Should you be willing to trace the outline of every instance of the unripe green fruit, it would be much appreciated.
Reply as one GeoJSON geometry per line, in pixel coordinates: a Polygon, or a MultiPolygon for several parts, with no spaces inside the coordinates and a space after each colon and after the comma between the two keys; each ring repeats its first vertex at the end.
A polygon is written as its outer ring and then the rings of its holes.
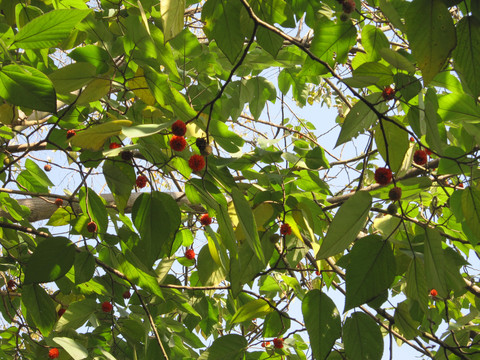
{"type": "Polygon", "coordinates": [[[397,213],[397,209],[398,209],[396,204],[390,204],[387,208],[387,212],[391,215],[395,215],[397,213]]]}

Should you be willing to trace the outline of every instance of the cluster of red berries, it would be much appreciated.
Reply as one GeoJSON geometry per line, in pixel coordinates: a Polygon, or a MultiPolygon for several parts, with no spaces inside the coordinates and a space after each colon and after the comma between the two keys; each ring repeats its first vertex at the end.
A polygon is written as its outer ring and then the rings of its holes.
{"type": "Polygon", "coordinates": [[[59,207],[63,206],[63,200],[61,198],[57,198],[55,201],[55,205],[58,207],[59,207]]]}
{"type": "Polygon", "coordinates": [[[183,121],[179,120],[178,120],[172,124],[171,129],[172,133],[177,136],[184,136],[186,132],[186,125],[183,121]]]}
{"type": "Polygon", "coordinates": [[[129,290],[126,290],[122,295],[123,298],[125,299],[129,299],[131,296],[131,294],[129,290]]]}
{"type": "Polygon", "coordinates": [[[291,235],[292,231],[291,226],[287,223],[285,223],[281,225],[280,230],[281,235],[291,235]]]}
{"type": "Polygon", "coordinates": [[[195,172],[201,171],[205,166],[205,160],[203,156],[196,154],[195,154],[191,156],[188,162],[190,168],[195,172]]]}
{"type": "Polygon", "coordinates": [[[438,294],[437,290],[436,289],[432,289],[430,292],[430,294],[432,297],[436,297],[438,294]]]}
{"type": "Polygon", "coordinates": [[[113,308],[112,304],[108,301],[106,301],[102,303],[101,306],[103,312],[108,313],[112,312],[113,308]]]}
{"type": "Polygon", "coordinates": [[[423,165],[427,163],[427,152],[423,150],[418,150],[414,153],[413,160],[417,165],[423,165]]]}
{"type": "Polygon", "coordinates": [[[185,253],[185,257],[190,260],[194,259],[195,257],[195,253],[193,249],[187,249],[185,253]]]}
{"type": "Polygon", "coordinates": [[[144,175],[139,175],[136,179],[136,186],[139,188],[144,188],[146,186],[147,182],[147,177],[144,175]]]}
{"type": "Polygon", "coordinates": [[[170,146],[172,149],[173,150],[179,152],[183,151],[186,148],[187,144],[187,143],[184,137],[182,136],[173,135],[171,139],[170,140],[170,146]]]}
{"type": "Polygon", "coordinates": [[[283,338],[274,338],[273,340],[273,344],[275,348],[280,349],[284,347],[283,340],[284,342],[283,338]]]}
{"type": "Polygon", "coordinates": [[[59,357],[59,352],[58,348],[51,348],[50,350],[49,348],[49,353],[48,355],[50,359],[55,359],[59,357]]]}
{"type": "Polygon", "coordinates": [[[116,149],[121,147],[121,145],[120,144],[116,142],[113,142],[109,144],[109,149],[116,149]]]}
{"type": "Polygon", "coordinates": [[[207,214],[203,214],[200,218],[200,222],[203,226],[207,226],[211,224],[212,223],[212,219],[209,215],[208,212],[207,214]]]}
{"type": "Polygon", "coordinates": [[[386,185],[391,182],[392,178],[392,171],[389,169],[384,167],[380,167],[376,169],[374,177],[376,182],[381,185],[386,185]]]}
{"type": "Polygon", "coordinates": [[[70,129],[72,130],[68,130],[66,136],[67,139],[69,139],[74,136],[76,135],[76,130],[70,129]]]}
{"type": "Polygon", "coordinates": [[[387,88],[386,86],[382,92],[382,97],[387,101],[391,100],[395,98],[395,90],[389,86],[387,88]]]}
{"type": "Polygon", "coordinates": [[[10,279],[9,281],[8,279],[6,286],[7,284],[7,288],[10,292],[11,291],[15,290],[16,286],[17,286],[14,280],[10,279]]]}

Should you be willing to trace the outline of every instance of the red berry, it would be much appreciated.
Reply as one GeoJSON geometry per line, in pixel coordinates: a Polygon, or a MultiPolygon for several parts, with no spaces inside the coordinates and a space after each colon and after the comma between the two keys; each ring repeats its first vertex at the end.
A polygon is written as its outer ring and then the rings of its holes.
{"type": "Polygon", "coordinates": [[[212,222],[212,218],[207,214],[203,214],[200,218],[200,222],[203,226],[207,226],[211,224],[212,222]]]}
{"type": "Polygon", "coordinates": [[[50,164],[45,164],[44,166],[44,170],[47,172],[51,171],[52,167],[50,164]]]}
{"type": "Polygon", "coordinates": [[[395,95],[395,90],[389,86],[383,89],[382,96],[386,101],[394,99],[395,95]]]}
{"type": "Polygon", "coordinates": [[[436,289],[433,289],[430,291],[430,295],[434,297],[435,297],[439,294],[438,293],[436,289]]]}
{"type": "Polygon", "coordinates": [[[55,201],[55,205],[58,207],[64,206],[63,205],[63,200],[59,198],[58,197],[55,201]]]}
{"type": "Polygon", "coordinates": [[[320,272],[318,269],[316,272],[315,270],[315,274],[318,276],[320,276],[320,272]]]}
{"type": "Polygon", "coordinates": [[[126,290],[122,295],[123,298],[125,299],[129,299],[131,296],[130,291],[126,290]]]}
{"type": "Polygon", "coordinates": [[[281,235],[290,235],[292,232],[292,230],[289,224],[285,223],[281,225],[280,230],[281,235]]]}
{"type": "Polygon", "coordinates": [[[262,342],[261,346],[264,348],[270,345],[270,342],[268,341],[264,342],[262,342]]]}
{"type": "Polygon", "coordinates": [[[355,9],[355,1],[353,0],[345,0],[342,5],[344,13],[348,14],[352,13],[355,9]]]}
{"type": "Polygon", "coordinates": [[[194,259],[195,257],[195,253],[193,249],[187,249],[185,253],[185,257],[190,260],[194,259]]]}
{"type": "Polygon", "coordinates": [[[423,150],[417,150],[414,154],[413,159],[415,163],[419,165],[423,165],[427,163],[427,155],[425,151],[423,150]]]}
{"type": "Polygon", "coordinates": [[[182,136],[177,136],[175,135],[171,138],[170,143],[170,147],[175,151],[181,152],[182,151],[186,148],[187,144],[187,143],[184,137],[182,136]]]}
{"type": "Polygon", "coordinates": [[[375,177],[375,181],[381,185],[387,185],[392,179],[392,172],[389,168],[381,167],[376,169],[374,179],[375,177]]]}
{"type": "Polygon", "coordinates": [[[8,280],[7,284],[7,288],[10,290],[12,290],[16,288],[16,284],[14,280],[8,280]]]}
{"type": "Polygon", "coordinates": [[[101,304],[102,310],[102,311],[106,313],[110,313],[113,309],[113,307],[111,303],[107,301],[106,301],[101,304]]]}
{"type": "Polygon", "coordinates": [[[201,171],[205,166],[205,160],[201,155],[195,154],[191,156],[189,160],[189,167],[194,171],[201,171]]]}
{"type": "Polygon", "coordinates": [[[416,140],[412,137],[410,137],[410,141],[413,142],[416,140]]]}
{"type": "Polygon", "coordinates": [[[459,183],[457,186],[460,188],[464,188],[464,184],[463,183],[459,183]]]}
{"type": "Polygon", "coordinates": [[[59,350],[56,348],[51,348],[48,355],[50,359],[55,359],[59,357],[59,350]]]}
{"type": "Polygon", "coordinates": [[[139,188],[144,188],[146,186],[147,182],[147,177],[144,175],[139,175],[136,180],[136,186],[139,188]]]}
{"type": "Polygon", "coordinates": [[[401,197],[402,193],[402,189],[399,187],[394,187],[391,189],[390,190],[388,195],[390,200],[395,201],[399,200],[401,197]]]}
{"type": "Polygon", "coordinates": [[[57,313],[59,318],[60,317],[66,312],[66,309],[64,308],[60,308],[57,313]]]}
{"type": "Polygon", "coordinates": [[[173,123],[171,129],[173,134],[177,136],[184,136],[186,132],[186,125],[183,121],[179,120],[177,120],[177,121],[173,123]]]}
{"type": "Polygon", "coordinates": [[[87,225],[87,231],[91,233],[92,233],[96,232],[98,228],[96,223],[94,221],[90,221],[87,225]]]}
{"type": "Polygon", "coordinates": [[[113,149],[120,148],[121,146],[120,144],[116,142],[113,142],[109,144],[109,149],[113,149]]]}
{"type": "Polygon", "coordinates": [[[273,340],[273,344],[275,348],[280,349],[284,347],[283,342],[283,338],[274,338],[273,340]]]}
{"type": "Polygon", "coordinates": [[[74,136],[76,135],[76,131],[72,129],[73,130],[68,130],[66,136],[67,139],[69,139],[74,136]]]}

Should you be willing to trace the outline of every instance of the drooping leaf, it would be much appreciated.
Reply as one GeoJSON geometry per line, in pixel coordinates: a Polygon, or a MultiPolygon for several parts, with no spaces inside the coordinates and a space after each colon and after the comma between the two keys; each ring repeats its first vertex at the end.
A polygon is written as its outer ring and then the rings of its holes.
{"type": "Polygon", "coordinates": [[[462,193],[461,202],[462,211],[465,221],[468,226],[472,231],[477,238],[480,238],[480,191],[476,189],[471,187],[467,187],[462,193]]]}
{"type": "Polygon", "coordinates": [[[319,290],[312,290],[307,293],[302,302],[302,312],[305,324],[310,340],[310,345],[312,349],[314,359],[326,359],[336,341],[341,335],[341,322],[339,313],[333,301],[324,293],[319,290]]]}
{"type": "Polygon", "coordinates": [[[103,168],[105,179],[113,195],[118,209],[120,213],[123,213],[131,193],[135,179],[135,173],[133,167],[126,163],[122,162],[113,163],[105,160],[103,168]]]}
{"type": "Polygon", "coordinates": [[[357,312],[351,315],[345,322],[343,329],[343,339],[345,348],[345,352],[348,358],[354,360],[380,360],[382,357],[384,348],[383,343],[383,336],[377,323],[365,313],[357,312]]]}
{"type": "Polygon", "coordinates": [[[19,183],[29,191],[35,192],[46,193],[48,192],[48,188],[54,185],[50,180],[42,169],[31,159],[27,159],[25,162],[25,169],[18,175],[17,180],[19,183]]]}
{"type": "Polygon", "coordinates": [[[70,139],[71,145],[81,147],[79,148],[95,151],[102,149],[106,141],[111,137],[119,135],[122,131],[122,127],[126,127],[131,126],[132,122],[128,120],[113,120],[101,124],[92,126],[85,130],[77,132],[77,134],[70,139]]]}
{"type": "Polygon", "coordinates": [[[425,272],[427,280],[427,287],[430,289],[436,289],[440,297],[448,297],[448,292],[445,274],[445,267],[446,263],[443,257],[442,238],[437,229],[427,228],[425,232],[424,249],[424,254],[425,272]]]}
{"type": "Polygon", "coordinates": [[[444,66],[450,53],[455,47],[457,43],[455,29],[452,17],[443,1],[441,0],[413,0],[409,6],[405,17],[408,38],[412,51],[413,56],[416,58],[418,67],[422,70],[424,84],[427,85],[444,66]]]}
{"type": "Polygon", "coordinates": [[[407,284],[406,289],[406,294],[408,298],[418,301],[422,309],[426,310],[428,302],[428,294],[430,289],[428,289],[424,263],[417,255],[416,257],[412,259],[409,265],[406,275],[407,284]]]}
{"type": "Polygon", "coordinates": [[[88,281],[92,278],[95,271],[95,258],[89,251],[84,251],[76,254],[74,263],[75,275],[75,283],[80,284],[88,281]]]}
{"type": "Polygon", "coordinates": [[[246,350],[248,346],[248,342],[243,336],[236,334],[229,334],[224,336],[217,338],[209,348],[204,352],[200,355],[199,360],[211,360],[224,359],[239,360],[243,359],[246,350]]]}
{"type": "Polygon", "coordinates": [[[380,236],[371,235],[358,240],[355,244],[349,254],[350,261],[346,269],[346,288],[345,307],[344,311],[363,304],[373,299],[380,294],[392,284],[395,276],[395,260],[390,243],[385,241],[380,236]]]}
{"type": "Polygon", "coordinates": [[[264,317],[266,315],[274,311],[274,308],[266,301],[262,299],[257,299],[249,302],[240,307],[235,313],[231,320],[233,324],[242,322],[250,320],[254,318],[264,317]]]}
{"type": "Polygon", "coordinates": [[[75,252],[75,247],[71,241],[64,237],[50,237],[42,241],[33,252],[25,267],[25,284],[36,283],[50,282],[58,279],[67,273],[73,265],[76,251],[75,252]]]}
{"type": "Polygon", "coordinates": [[[79,62],[77,63],[73,63],[59,69],[48,75],[58,93],[67,94],[72,91],[77,90],[81,88],[89,82],[94,79],[96,72],[96,68],[91,64],[84,62],[79,62]]]}
{"type": "Polygon", "coordinates": [[[54,327],[56,319],[56,315],[55,306],[52,300],[45,290],[39,284],[24,284],[22,288],[22,302],[27,314],[32,317],[36,327],[39,329],[43,336],[48,336],[54,327]]]}
{"type": "Polygon", "coordinates": [[[480,19],[473,16],[465,16],[456,24],[458,42],[457,46],[453,54],[453,58],[455,62],[455,69],[461,78],[462,82],[466,83],[474,98],[478,98],[480,95],[480,70],[476,64],[477,60],[480,56],[480,19]]]}
{"type": "Polygon", "coordinates": [[[164,41],[167,42],[183,30],[184,22],[185,0],[167,0],[160,2],[160,9],[163,31],[165,36],[164,41]]]}
{"type": "Polygon", "coordinates": [[[250,110],[254,118],[257,119],[259,118],[266,104],[267,100],[274,103],[276,98],[276,91],[274,85],[269,81],[262,77],[255,77],[248,80],[247,87],[251,93],[250,106],[250,110]]]}
{"type": "Polygon", "coordinates": [[[54,87],[50,79],[44,74],[38,70],[32,67],[23,65],[7,65],[0,69],[0,96],[10,103],[16,105],[36,110],[52,112],[56,112],[56,95],[54,87]]]}
{"type": "Polygon", "coordinates": [[[372,25],[365,25],[362,31],[362,44],[366,51],[368,55],[368,61],[376,61],[380,60],[381,56],[381,50],[385,48],[389,48],[390,45],[388,40],[384,33],[378,28],[372,25]]]}
{"type": "Polygon", "coordinates": [[[353,242],[365,223],[372,203],[372,196],[367,192],[359,191],[350,198],[340,207],[333,220],[325,237],[317,255],[317,259],[324,259],[342,252],[353,242]]]}
{"type": "Polygon", "coordinates": [[[66,311],[58,321],[55,328],[56,331],[60,332],[64,331],[68,329],[76,329],[82,326],[94,312],[98,309],[98,305],[94,299],[88,298],[83,300],[74,302],[70,304],[66,311]]]}
{"type": "Polygon", "coordinates": [[[181,217],[180,210],[175,200],[170,196],[164,193],[155,191],[149,194],[145,193],[137,198],[132,209],[132,218],[135,225],[141,236],[141,240],[138,245],[137,257],[140,252],[144,254],[142,260],[147,266],[151,266],[161,253],[169,253],[174,240],[174,235],[180,225],[181,217]]]}
{"type": "Polygon", "coordinates": [[[409,140],[408,133],[404,131],[400,124],[395,124],[388,121],[382,121],[382,125],[378,124],[375,128],[375,141],[377,148],[383,159],[387,162],[387,148],[388,150],[388,160],[392,172],[396,173],[400,170],[409,146],[409,140]]]}
{"type": "Polygon", "coordinates": [[[198,256],[198,262],[197,266],[199,279],[204,286],[216,286],[225,279],[225,273],[221,266],[218,265],[213,259],[210,253],[208,246],[204,246],[200,252],[198,256]]]}
{"type": "Polygon", "coordinates": [[[80,360],[84,359],[88,357],[88,350],[83,345],[71,338],[67,337],[54,337],[52,340],[60,346],[75,360],[80,360]]]}
{"type": "Polygon", "coordinates": [[[40,49],[54,47],[60,44],[60,42],[67,38],[74,27],[89,14],[92,10],[66,9],[57,9],[49,12],[34,19],[25,25],[15,36],[13,44],[16,48],[31,49],[40,49]]]}

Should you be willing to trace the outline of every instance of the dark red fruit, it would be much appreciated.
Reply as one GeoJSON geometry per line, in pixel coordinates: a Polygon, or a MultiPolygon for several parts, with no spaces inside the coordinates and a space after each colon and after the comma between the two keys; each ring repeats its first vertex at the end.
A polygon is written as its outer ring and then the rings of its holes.
{"type": "Polygon", "coordinates": [[[92,233],[96,232],[98,228],[96,223],[94,221],[90,221],[87,225],[87,231],[91,233],[92,233]]]}
{"type": "Polygon", "coordinates": [[[381,185],[386,185],[391,182],[392,178],[392,172],[389,168],[381,167],[376,169],[374,178],[377,183],[381,185]]]}
{"type": "Polygon", "coordinates": [[[16,288],[16,284],[14,280],[8,280],[7,284],[7,288],[10,290],[12,290],[16,288]]]}
{"type": "Polygon", "coordinates": [[[383,89],[382,96],[386,101],[394,99],[395,95],[395,90],[389,86],[383,89]]]}
{"type": "Polygon", "coordinates": [[[283,340],[283,338],[274,338],[273,340],[273,344],[275,348],[280,349],[284,347],[283,340]]]}
{"type": "Polygon", "coordinates": [[[60,317],[66,312],[66,309],[64,308],[60,308],[57,313],[59,318],[60,317]]]}
{"type": "Polygon", "coordinates": [[[177,120],[177,121],[173,123],[171,129],[173,134],[177,136],[184,136],[186,132],[186,125],[183,121],[179,120],[177,120]]]}
{"type": "Polygon", "coordinates": [[[109,144],[109,149],[113,149],[120,148],[121,146],[120,144],[116,142],[113,142],[109,144]]]}
{"type": "Polygon", "coordinates": [[[427,153],[423,150],[417,150],[414,154],[414,155],[413,159],[415,163],[419,165],[423,165],[427,163],[427,153]]]}
{"type": "Polygon", "coordinates": [[[55,205],[58,207],[64,206],[63,205],[63,200],[59,198],[58,197],[55,201],[55,205]]]}
{"type": "Polygon", "coordinates": [[[187,249],[185,253],[185,257],[190,260],[194,259],[195,257],[195,253],[193,249],[187,249]]]}
{"type": "Polygon", "coordinates": [[[203,226],[207,226],[211,224],[212,222],[212,218],[207,214],[203,214],[200,218],[200,222],[203,226]]]}
{"type": "Polygon", "coordinates": [[[45,166],[44,164],[44,170],[47,172],[51,171],[52,167],[50,164],[46,164],[45,166]]]}
{"type": "Polygon", "coordinates": [[[290,235],[292,232],[291,226],[287,223],[285,223],[281,225],[280,230],[281,235],[290,235]]]}
{"type": "Polygon", "coordinates": [[[111,303],[107,301],[106,301],[102,303],[101,308],[102,306],[102,311],[106,313],[110,313],[113,309],[113,307],[111,303]]]}
{"type": "Polygon", "coordinates": [[[133,159],[133,153],[130,151],[122,151],[120,154],[121,158],[125,161],[129,161],[133,159]]]}
{"type": "Polygon", "coordinates": [[[56,348],[53,348],[49,349],[49,358],[51,359],[55,359],[59,357],[59,350],[56,348]]]}
{"type": "Polygon", "coordinates": [[[130,291],[126,290],[122,295],[123,298],[125,299],[129,299],[131,296],[130,291]]]}
{"type": "Polygon", "coordinates": [[[147,177],[144,175],[139,175],[136,180],[136,186],[139,188],[144,188],[146,186],[147,182],[147,177]]]}
{"type": "Polygon", "coordinates": [[[67,139],[69,139],[74,136],[76,135],[76,131],[72,129],[73,130],[68,130],[66,136],[67,139]]]}
{"type": "Polygon", "coordinates": [[[354,10],[355,12],[355,1],[353,0],[345,0],[342,5],[344,13],[349,14],[351,14],[354,10]]]}
{"type": "Polygon", "coordinates": [[[395,201],[399,200],[401,197],[402,193],[402,189],[399,187],[394,187],[391,189],[390,190],[388,195],[390,200],[395,201]]]}

